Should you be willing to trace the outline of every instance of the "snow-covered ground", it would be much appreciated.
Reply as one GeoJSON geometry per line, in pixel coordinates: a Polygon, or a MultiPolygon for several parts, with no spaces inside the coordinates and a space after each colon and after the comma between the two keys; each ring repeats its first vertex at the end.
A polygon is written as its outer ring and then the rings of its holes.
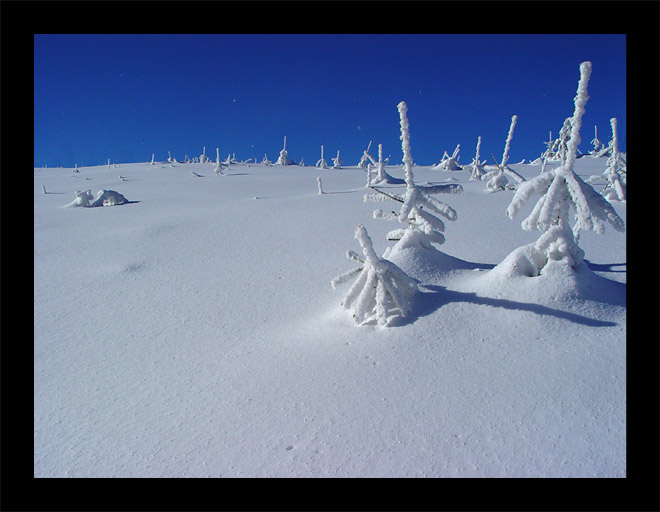
{"type": "MultiPolygon", "coordinates": [[[[534,242],[540,234],[520,229],[535,200],[512,221],[505,214],[514,192],[487,193],[484,181],[469,181],[470,173],[414,166],[416,183],[461,183],[463,194],[437,196],[459,213],[456,222],[446,222],[446,242],[424,260],[400,257],[395,263],[421,282],[409,317],[392,318],[388,327],[355,324],[341,303],[351,283],[333,290],[330,280],[357,265],[345,257],[346,250],[361,251],[353,233],[359,223],[366,227],[379,257],[392,244],[384,236],[400,224],[373,218],[374,208],[399,210],[399,202],[364,202],[366,173],[357,167],[321,170],[313,167],[232,164],[224,176],[214,175],[213,164],[137,164],[79,169],[34,169],[34,475],[42,477],[626,477],[626,236],[608,226],[603,235],[582,231],[579,242],[589,266],[580,273],[503,280],[490,271],[517,247],[534,242]],[[80,190],[112,189],[124,195],[129,203],[99,208],[64,208],[80,190]],[[318,194],[316,176],[321,176],[325,194],[318,194]]],[[[586,157],[576,160],[575,171],[584,178],[604,172],[607,159],[586,157]]],[[[515,164],[510,167],[528,179],[539,174],[540,165],[515,164]]],[[[390,175],[403,181],[402,165],[386,167],[390,175]]],[[[611,202],[625,222],[626,203],[611,202]]],[[[401,193],[406,185],[389,184],[383,190],[401,193]]]]}

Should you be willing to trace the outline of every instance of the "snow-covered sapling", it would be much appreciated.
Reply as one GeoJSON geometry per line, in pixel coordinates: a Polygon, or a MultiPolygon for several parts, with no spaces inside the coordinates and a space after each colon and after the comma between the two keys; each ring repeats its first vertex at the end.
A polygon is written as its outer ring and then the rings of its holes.
{"type": "Polygon", "coordinates": [[[216,148],[216,161],[214,169],[214,173],[217,175],[224,174],[223,170],[229,166],[225,163],[221,162],[219,154],[219,148],[216,148]]]}
{"type": "Polygon", "coordinates": [[[595,132],[594,140],[593,138],[590,143],[593,147],[593,148],[589,153],[593,155],[597,154],[600,150],[602,146],[601,142],[598,138],[597,131],[597,127],[595,124],[594,128],[595,132]]]}
{"type": "Polygon", "coordinates": [[[316,162],[315,166],[320,168],[327,169],[328,167],[326,160],[324,158],[324,149],[322,144],[321,147],[321,158],[316,162]]]}
{"type": "Polygon", "coordinates": [[[375,168],[376,175],[375,179],[370,179],[370,184],[375,185],[385,183],[390,183],[395,180],[386,172],[385,167],[389,161],[389,158],[383,159],[382,144],[378,144],[378,162],[375,162],[371,156],[365,152],[365,154],[371,163],[375,168]]]}
{"type": "Polygon", "coordinates": [[[364,226],[358,225],[355,232],[355,237],[361,245],[364,258],[352,251],[347,251],[347,257],[358,262],[360,266],[333,279],[330,284],[334,288],[354,277],[358,276],[348,292],[342,303],[343,307],[353,313],[353,317],[357,324],[362,324],[375,318],[380,326],[387,326],[390,314],[395,313],[405,317],[412,312],[410,301],[418,289],[416,281],[409,276],[400,268],[390,261],[378,257],[373,247],[373,243],[364,226]]]}
{"type": "Polygon", "coordinates": [[[357,165],[357,167],[362,169],[366,171],[369,161],[369,153],[368,153],[372,143],[370,140],[367,148],[363,153],[361,159],[357,165]]]}
{"type": "MultiPolygon", "coordinates": [[[[460,193],[464,190],[461,185],[451,184],[428,186],[415,185],[414,180],[406,102],[401,101],[397,107],[400,115],[401,135],[406,186],[406,192],[402,196],[380,192],[390,198],[403,203],[400,212],[387,214],[380,210],[374,211],[374,217],[389,220],[397,220],[402,223],[407,223],[407,228],[394,230],[387,234],[387,239],[398,241],[395,248],[402,249],[409,247],[415,247],[429,249],[432,243],[442,244],[446,241],[442,233],[445,229],[444,222],[434,215],[434,213],[452,221],[457,219],[457,212],[452,208],[430,196],[440,193],[460,193]]],[[[365,201],[374,197],[365,197],[365,201]]]]}
{"type": "Polygon", "coordinates": [[[339,150],[337,151],[337,155],[335,158],[331,158],[331,161],[332,159],[334,165],[333,166],[334,169],[341,169],[341,164],[344,162],[340,160],[339,154],[340,154],[339,150]]]}
{"type": "Polygon", "coordinates": [[[324,192],[322,186],[322,181],[320,176],[319,176],[316,178],[318,190],[318,194],[324,194],[324,192]]]}
{"type": "Polygon", "coordinates": [[[617,119],[613,117],[610,121],[612,130],[612,138],[609,145],[611,152],[607,162],[608,167],[603,174],[609,181],[601,193],[606,199],[624,201],[626,200],[626,163],[618,148],[617,127],[617,119]]]}
{"type": "Polygon", "coordinates": [[[462,169],[458,162],[458,155],[460,148],[460,144],[458,144],[455,149],[451,158],[445,150],[442,160],[433,168],[437,169],[450,171],[462,169]]]}
{"type": "Polygon", "coordinates": [[[268,159],[267,154],[268,153],[265,153],[261,163],[265,165],[272,165],[272,162],[268,159]]]}
{"type": "Polygon", "coordinates": [[[487,182],[487,191],[494,192],[507,189],[515,189],[515,185],[509,185],[508,181],[508,177],[512,177],[516,182],[520,183],[525,181],[523,177],[511,169],[507,164],[509,157],[510,146],[517,120],[517,115],[513,115],[512,118],[503,154],[501,163],[498,164],[494,158],[497,168],[490,172],[483,175],[481,179],[487,182]]]}
{"type": "Polygon", "coordinates": [[[484,167],[486,161],[481,162],[480,158],[481,136],[479,136],[476,148],[476,153],[473,159],[472,163],[467,166],[471,172],[470,181],[479,181],[484,174],[486,174],[484,167]]]}
{"type": "Polygon", "coordinates": [[[537,242],[517,249],[505,260],[511,271],[530,276],[540,275],[544,267],[551,261],[563,260],[573,269],[582,262],[584,253],[577,243],[580,230],[592,230],[600,234],[604,232],[606,221],[617,231],[624,231],[624,224],[611,205],[588,184],[581,179],[573,170],[580,137],[579,132],[585,105],[588,99],[587,86],[591,72],[591,62],[583,62],[580,67],[580,79],[575,100],[575,108],[571,123],[571,133],[567,139],[567,150],[565,154],[565,162],[559,167],[546,172],[524,183],[520,184],[506,212],[512,219],[533,194],[542,195],[530,214],[522,223],[523,230],[533,230],[537,229],[543,233],[537,242]],[[569,224],[569,209],[575,210],[575,222],[572,228],[569,224]]]}
{"type": "Polygon", "coordinates": [[[280,152],[278,159],[275,164],[276,165],[281,165],[285,166],[290,165],[292,165],[296,162],[294,162],[288,158],[288,153],[286,150],[286,136],[284,136],[284,141],[283,148],[280,152]]]}

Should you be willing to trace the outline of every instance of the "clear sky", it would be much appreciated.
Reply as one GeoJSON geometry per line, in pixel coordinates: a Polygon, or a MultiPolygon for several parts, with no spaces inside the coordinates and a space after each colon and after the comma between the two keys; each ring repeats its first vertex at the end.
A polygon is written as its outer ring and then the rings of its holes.
{"type": "Polygon", "coordinates": [[[565,118],[572,115],[581,61],[590,60],[593,66],[579,149],[588,152],[597,125],[599,139],[606,144],[611,137],[610,118],[617,117],[620,150],[626,150],[626,36],[601,34],[489,35],[398,34],[384,35],[321,34],[137,35],[35,34],[34,39],[34,166],[81,166],[135,162],[166,159],[169,150],[176,159],[201,155],[203,145],[212,159],[218,146],[222,157],[234,152],[239,160],[267,157],[276,160],[286,135],[289,155],[312,166],[319,158],[322,143],[328,163],[338,150],[346,165],[355,165],[371,139],[374,157],[379,143],[394,164],[402,161],[397,103],[407,101],[413,160],[422,166],[435,163],[460,144],[461,164],[471,162],[478,136],[482,136],[482,159],[501,158],[512,115],[519,115],[510,152],[510,162],[539,157],[550,132],[556,136],[565,118]]]}

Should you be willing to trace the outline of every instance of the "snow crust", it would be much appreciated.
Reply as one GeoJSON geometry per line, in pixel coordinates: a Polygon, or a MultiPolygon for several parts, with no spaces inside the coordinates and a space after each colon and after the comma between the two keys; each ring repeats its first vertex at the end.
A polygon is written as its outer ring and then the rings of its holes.
{"type": "MultiPolygon", "coordinates": [[[[626,477],[626,235],[614,230],[580,232],[583,261],[571,269],[564,259],[547,262],[541,275],[529,277],[504,262],[515,248],[535,243],[539,233],[525,231],[505,214],[514,192],[488,193],[468,169],[451,172],[464,193],[451,196],[451,206],[461,215],[447,226],[442,250],[410,247],[394,252],[386,238],[393,224],[372,219],[373,205],[364,202],[365,172],[356,166],[339,169],[231,163],[216,176],[213,163],[121,164],[121,181],[104,166],[72,169],[34,169],[34,476],[38,477],[626,477]],[[353,234],[358,223],[367,228],[375,250],[418,282],[418,292],[410,298],[408,315],[391,318],[387,329],[372,321],[358,327],[341,303],[347,290],[333,290],[328,282],[356,265],[345,258],[346,248],[358,249],[353,234]],[[118,190],[132,201],[109,208],[62,208],[79,190],[118,190]],[[318,194],[317,175],[323,179],[323,194],[318,194]]],[[[575,160],[574,171],[583,180],[606,171],[608,158],[585,157],[575,160]]],[[[401,183],[383,185],[381,190],[402,196],[406,190],[402,165],[387,165],[387,173],[401,183]]],[[[418,164],[414,182],[441,185],[447,174],[418,164]]],[[[540,165],[509,164],[528,181],[539,175],[540,165]]],[[[612,201],[612,207],[625,222],[626,202],[612,201]]],[[[521,219],[530,215],[534,203],[519,204],[521,219]]]]}

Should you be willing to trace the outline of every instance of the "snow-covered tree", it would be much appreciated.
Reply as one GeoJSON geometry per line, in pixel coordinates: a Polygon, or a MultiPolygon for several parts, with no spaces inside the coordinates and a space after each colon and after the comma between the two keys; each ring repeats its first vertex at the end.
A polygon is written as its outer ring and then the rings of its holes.
{"type": "MultiPolygon", "coordinates": [[[[439,201],[432,196],[439,193],[461,193],[464,189],[458,184],[426,186],[416,185],[414,181],[412,158],[410,147],[409,123],[407,117],[407,104],[402,101],[398,106],[400,117],[401,135],[406,186],[406,192],[402,195],[381,193],[393,199],[403,203],[400,212],[387,214],[380,210],[374,211],[374,217],[389,220],[397,220],[402,223],[407,223],[407,228],[399,229],[390,232],[386,237],[390,240],[397,240],[396,248],[403,249],[408,247],[431,248],[431,243],[440,244],[444,243],[445,238],[442,234],[445,228],[443,221],[434,215],[434,213],[452,221],[457,219],[456,211],[449,206],[439,201]]],[[[374,199],[373,195],[364,199],[374,199]]]]}
{"type": "Polygon", "coordinates": [[[266,153],[265,153],[261,163],[265,165],[272,165],[272,163],[268,158],[266,153]]]}
{"type": "Polygon", "coordinates": [[[209,157],[206,155],[205,151],[205,147],[203,147],[203,151],[202,155],[200,155],[199,159],[200,163],[206,163],[210,161],[209,157]]]}
{"type": "Polygon", "coordinates": [[[155,158],[155,154],[152,154],[152,158],[150,162],[150,165],[155,165],[154,158],[155,158]]]}
{"type": "Polygon", "coordinates": [[[362,169],[366,171],[367,168],[369,163],[369,153],[368,153],[372,143],[370,140],[367,148],[363,153],[361,159],[357,165],[357,167],[362,169]]]}
{"type": "Polygon", "coordinates": [[[361,245],[364,258],[352,251],[347,251],[347,257],[358,262],[360,266],[333,279],[330,283],[334,289],[339,285],[357,276],[342,303],[343,307],[353,313],[353,317],[357,324],[362,324],[375,318],[380,326],[386,326],[392,313],[397,313],[405,318],[412,310],[410,300],[417,291],[417,282],[409,276],[399,267],[387,259],[379,258],[374,250],[372,241],[363,225],[358,225],[355,232],[355,237],[361,245]]]}
{"type": "Polygon", "coordinates": [[[473,159],[472,163],[466,166],[471,172],[470,181],[479,181],[486,172],[484,168],[486,161],[481,162],[480,157],[481,136],[479,136],[476,148],[476,153],[473,159]]]}
{"type": "Polygon", "coordinates": [[[521,183],[525,181],[523,177],[508,166],[509,152],[515,126],[517,122],[517,115],[512,116],[510,127],[505,145],[501,163],[499,165],[496,160],[497,169],[482,175],[481,179],[487,182],[487,190],[493,192],[508,189],[515,189],[515,185],[509,185],[508,177],[512,177],[516,182],[521,183]]]}
{"type": "Polygon", "coordinates": [[[567,139],[567,148],[564,161],[561,166],[546,172],[524,183],[520,184],[506,212],[509,217],[513,218],[530,198],[537,194],[541,196],[530,214],[522,223],[523,230],[533,230],[537,229],[543,233],[536,243],[516,249],[503,263],[512,272],[533,276],[539,275],[550,261],[564,260],[569,266],[573,268],[582,262],[584,253],[577,243],[580,230],[593,230],[600,234],[604,232],[606,222],[610,223],[615,230],[624,231],[624,224],[611,205],[588,184],[581,179],[573,170],[580,137],[581,120],[588,97],[587,87],[592,68],[590,62],[583,62],[580,67],[580,78],[575,103],[574,114],[570,121],[571,131],[567,139]],[[569,223],[569,210],[575,210],[575,222],[572,228],[569,223]]]}
{"type": "Polygon", "coordinates": [[[366,151],[365,154],[366,156],[375,169],[376,177],[369,179],[370,185],[374,185],[386,183],[390,183],[395,180],[386,172],[385,167],[389,161],[389,158],[383,159],[382,144],[378,144],[378,162],[374,161],[374,160],[366,151]]]}
{"type": "Polygon", "coordinates": [[[340,152],[338,149],[337,154],[338,155],[334,158],[331,158],[331,161],[332,159],[334,165],[333,166],[334,169],[341,169],[341,165],[343,162],[344,161],[340,160],[340,152]]]}
{"type": "Polygon", "coordinates": [[[595,134],[594,139],[592,139],[590,143],[593,147],[593,148],[589,153],[593,155],[597,154],[600,150],[602,146],[601,142],[598,138],[597,130],[597,126],[594,126],[595,134]]]}
{"type": "Polygon", "coordinates": [[[322,144],[321,147],[321,158],[316,162],[315,166],[320,168],[327,169],[328,167],[326,160],[324,158],[324,149],[322,144]]]}
{"type": "Polygon", "coordinates": [[[224,174],[223,170],[228,167],[228,165],[220,161],[219,148],[216,148],[216,160],[214,170],[215,175],[224,174]]]}
{"type": "Polygon", "coordinates": [[[285,135],[284,140],[283,148],[280,152],[278,159],[275,164],[276,165],[281,165],[285,166],[290,165],[294,165],[295,163],[294,161],[289,159],[288,157],[288,153],[286,150],[286,137],[285,135]]]}
{"type": "Polygon", "coordinates": [[[324,194],[324,192],[322,186],[322,181],[320,176],[317,176],[316,181],[317,181],[318,193],[319,194],[324,194]]]}
{"type": "Polygon", "coordinates": [[[455,149],[451,158],[445,150],[442,160],[434,166],[434,169],[445,170],[449,171],[458,170],[462,169],[458,162],[459,157],[458,155],[460,148],[460,144],[458,144],[455,149]]]}
{"type": "Polygon", "coordinates": [[[626,163],[618,148],[617,127],[617,119],[613,117],[610,121],[612,130],[612,138],[609,145],[611,152],[607,162],[607,169],[603,174],[607,178],[608,183],[601,193],[606,199],[624,201],[626,200],[626,163]]]}

